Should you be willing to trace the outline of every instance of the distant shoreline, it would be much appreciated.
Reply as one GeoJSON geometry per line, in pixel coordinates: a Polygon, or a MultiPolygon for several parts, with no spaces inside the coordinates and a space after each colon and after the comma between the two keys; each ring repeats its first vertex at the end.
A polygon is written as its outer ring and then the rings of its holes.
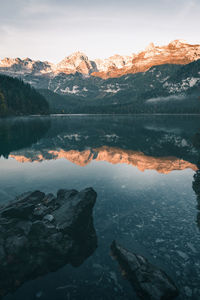
{"type": "Polygon", "coordinates": [[[177,114],[173,113],[169,114],[165,113],[158,113],[150,114],[146,113],[130,114],[99,114],[101,113],[95,114],[90,114],[82,113],[84,114],[79,113],[81,114],[58,114],[40,115],[22,115],[4,116],[0,116],[0,120],[11,119],[29,118],[36,117],[48,118],[53,117],[75,116],[73,117],[87,116],[125,116],[129,117],[134,116],[173,116],[200,116],[200,114],[177,114]]]}

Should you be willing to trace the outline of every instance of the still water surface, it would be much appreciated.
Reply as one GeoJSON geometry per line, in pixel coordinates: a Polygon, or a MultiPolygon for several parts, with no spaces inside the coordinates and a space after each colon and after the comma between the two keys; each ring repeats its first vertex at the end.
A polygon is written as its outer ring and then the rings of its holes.
{"type": "Polygon", "coordinates": [[[98,195],[94,210],[94,224],[98,241],[98,248],[78,269],[68,265],[64,266],[57,271],[31,281],[28,281],[13,294],[6,295],[5,300],[32,299],[50,300],[75,299],[137,299],[130,285],[122,276],[117,264],[110,256],[110,244],[114,239],[130,250],[142,254],[162,268],[173,278],[182,293],[178,299],[200,299],[200,214],[198,208],[200,208],[200,174],[198,170],[200,158],[200,117],[196,116],[56,116],[52,117],[35,117],[0,120],[0,203],[4,204],[23,192],[37,190],[56,193],[59,188],[80,190],[90,186],[94,188],[98,195]]]}

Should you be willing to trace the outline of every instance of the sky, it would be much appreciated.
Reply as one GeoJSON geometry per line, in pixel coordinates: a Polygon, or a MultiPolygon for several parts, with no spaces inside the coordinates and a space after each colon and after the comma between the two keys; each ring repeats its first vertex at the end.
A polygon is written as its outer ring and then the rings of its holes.
{"type": "Polygon", "coordinates": [[[7,57],[18,57],[22,58],[29,57],[33,59],[46,60],[56,63],[60,61],[65,57],[76,51],[81,51],[87,54],[90,59],[101,58],[105,58],[115,54],[128,55],[144,50],[151,41],[156,45],[164,45],[175,39],[183,39],[190,43],[200,44],[200,37],[199,33],[200,23],[200,0],[0,0],[0,59],[7,57]]]}

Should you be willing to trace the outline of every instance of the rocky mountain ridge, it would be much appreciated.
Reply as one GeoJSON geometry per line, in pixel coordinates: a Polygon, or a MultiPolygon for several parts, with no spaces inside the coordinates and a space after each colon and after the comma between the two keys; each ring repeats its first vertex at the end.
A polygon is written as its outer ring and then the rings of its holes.
{"type": "Polygon", "coordinates": [[[165,46],[156,46],[152,43],[143,51],[136,54],[132,54],[129,56],[123,56],[117,54],[106,59],[101,59],[91,60],[83,53],[78,51],[66,57],[60,62],[57,64],[45,61],[35,61],[29,58],[22,59],[18,58],[5,58],[0,61],[0,73],[2,73],[13,76],[35,75],[53,77],[61,73],[69,75],[70,74],[80,73],[86,76],[93,76],[105,79],[119,77],[126,74],[134,74],[139,72],[143,72],[156,65],[169,64],[187,64],[196,60],[200,59],[200,45],[191,45],[185,42],[179,40],[175,40],[165,46]]]}
{"type": "Polygon", "coordinates": [[[200,45],[190,45],[179,40],[175,40],[168,45],[160,47],[156,46],[152,43],[142,52],[128,56],[115,55],[107,59],[91,61],[83,52],[77,52],[67,57],[56,65],[46,62],[34,61],[30,59],[12,59],[6,58],[0,62],[0,73],[19,78],[33,87],[39,90],[49,103],[51,113],[143,113],[200,113],[200,45]]]}

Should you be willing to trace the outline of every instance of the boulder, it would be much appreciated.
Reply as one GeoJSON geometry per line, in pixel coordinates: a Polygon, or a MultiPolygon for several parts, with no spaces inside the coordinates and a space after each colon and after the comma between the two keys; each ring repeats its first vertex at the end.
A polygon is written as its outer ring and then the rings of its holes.
{"type": "Polygon", "coordinates": [[[112,255],[118,262],[125,276],[129,281],[134,289],[139,298],[145,300],[168,300],[176,298],[180,294],[176,286],[170,277],[162,270],[156,266],[152,264],[144,257],[140,255],[130,252],[114,241],[113,241],[111,245],[111,251],[112,255]]]}
{"type": "Polygon", "coordinates": [[[54,271],[68,263],[74,266],[79,266],[88,257],[94,252],[97,246],[97,238],[93,223],[93,208],[95,204],[97,195],[95,191],[90,187],[80,192],[73,190],[62,190],[58,191],[57,196],[50,194],[46,195],[39,191],[26,193],[20,196],[5,207],[0,209],[0,299],[8,293],[14,291],[26,281],[48,273],[54,271]]]}

